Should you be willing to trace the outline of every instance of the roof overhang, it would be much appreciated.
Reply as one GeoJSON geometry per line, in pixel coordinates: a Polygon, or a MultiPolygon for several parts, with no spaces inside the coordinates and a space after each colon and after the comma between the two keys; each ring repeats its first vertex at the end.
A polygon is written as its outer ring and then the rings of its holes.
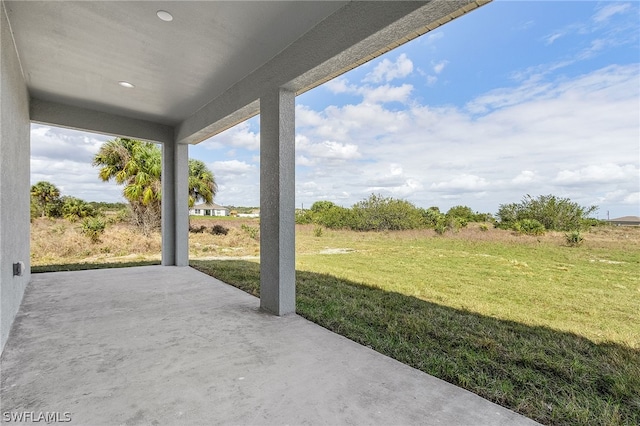
{"type": "Polygon", "coordinates": [[[161,142],[197,143],[259,113],[259,99],[268,89],[284,88],[300,94],[482,5],[489,0],[433,0],[429,1],[373,1],[369,2],[285,1],[272,2],[160,1],[121,2],[103,1],[3,1],[31,99],[30,118],[35,122],[161,142]],[[171,12],[173,20],[166,23],[155,14],[160,10],[171,12]],[[130,82],[136,87],[126,88],[119,85],[120,80],[130,82]]]}

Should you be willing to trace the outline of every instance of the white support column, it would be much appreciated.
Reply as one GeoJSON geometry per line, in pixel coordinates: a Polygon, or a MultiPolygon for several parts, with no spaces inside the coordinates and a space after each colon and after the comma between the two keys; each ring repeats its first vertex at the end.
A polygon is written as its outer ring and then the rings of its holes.
{"type": "Polygon", "coordinates": [[[174,143],[163,143],[162,152],[163,156],[162,161],[162,265],[188,266],[188,145],[174,143]]]}
{"type": "Polygon", "coordinates": [[[261,308],[277,315],[283,315],[295,312],[295,115],[295,92],[275,88],[260,99],[260,268],[260,288],[261,308]]]}

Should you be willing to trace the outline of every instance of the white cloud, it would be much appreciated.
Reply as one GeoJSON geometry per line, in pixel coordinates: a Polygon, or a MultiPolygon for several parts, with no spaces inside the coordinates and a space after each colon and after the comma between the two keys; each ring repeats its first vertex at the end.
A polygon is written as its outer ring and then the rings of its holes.
{"type": "Polygon", "coordinates": [[[539,180],[539,179],[535,172],[533,171],[524,170],[514,178],[511,181],[511,183],[518,186],[527,185],[531,184],[539,180]]]}
{"type": "Polygon", "coordinates": [[[449,62],[450,61],[444,60],[443,60],[436,63],[433,65],[433,69],[434,73],[439,74],[443,71],[445,67],[449,62]]]}
{"type": "Polygon", "coordinates": [[[480,114],[463,108],[423,106],[408,96],[405,109],[393,110],[380,103],[333,106],[316,112],[313,124],[298,125],[297,134],[306,138],[306,143],[322,146],[323,141],[333,141],[358,153],[357,162],[346,160],[338,166],[307,151],[297,153],[312,165],[297,174],[298,185],[312,181],[324,188],[307,195],[297,194],[306,204],[318,199],[312,197],[348,192],[350,204],[367,197],[372,191],[405,198],[423,207],[434,205],[447,208],[454,204],[468,204],[476,210],[495,212],[499,204],[519,201],[526,192],[535,195],[552,193],[584,204],[599,203],[604,194],[619,189],[623,191],[618,201],[605,200],[601,202],[621,205],[627,195],[638,192],[637,163],[630,164],[630,159],[639,158],[640,121],[639,90],[637,83],[638,65],[606,67],[572,79],[539,77],[512,87],[507,87],[483,94],[469,101],[468,105],[482,105],[484,112],[480,114]],[[569,183],[589,180],[590,184],[569,183]]]}
{"type": "Polygon", "coordinates": [[[475,175],[463,174],[464,175],[457,176],[447,181],[440,182],[431,184],[430,189],[437,191],[444,191],[469,192],[489,188],[489,182],[483,178],[475,175]]]}
{"type": "Polygon", "coordinates": [[[632,205],[636,207],[640,205],[640,192],[634,192],[625,196],[623,203],[632,205]]]}
{"type": "Polygon", "coordinates": [[[349,90],[348,85],[348,80],[343,77],[338,77],[326,82],[323,86],[325,87],[333,93],[336,94],[347,92],[349,90]]]}
{"type": "Polygon", "coordinates": [[[359,88],[359,93],[363,95],[364,101],[368,103],[404,102],[406,102],[413,89],[413,86],[409,84],[404,84],[400,86],[381,85],[383,86],[372,87],[366,86],[360,89],[359,88]]]}
{"type": "Polygon", "coordinates": [[[550,45],[554,43],[557,39],[561,38],[565,34],[557,32],[559,33],[555,33],[551,34],[544,38],[545,42],[546,45],[550,45]]]}
{"type": "Polygon", "coordinates": [[[562,170],[558,172],[554,181],[559,184],[568,185],[584,185],[597,183],[601,184],[621,182],[636,179],[640,176],[640,169],[635,165],[630,164],[622,165],[609,163],[607,164],[601,164],[591,165],[575,170],[562,170]]]}
{"type": "Polygon", "coordinates": [[[203,142],[203,146],[204,146],[210,149],[219,149],[231,147],[240,148],[251,150],[258,150],[260,146],[260,137],[259,132],[255,132],[251,131],[250,125],[249,121],[245,121],[203,142]]]}
{"type": "Polygon", "coordinates": [[[444,38],[444,32],[442,31],[439,31],[435,32],[430,32],[424,36],[424,43],[428,48],[432,48],[433,49],[438,40],[440,40],[444,38]]]}
{"type": "Polygon", "coordinates": [[[599,23],[606,21],[613,16],[620,13],[624,13],[628,11],[631,7],[631,3],[610,3],[600,9],[594,14],[592,18],[594,22],[599,23]]]}
{"type": "Polygon", "coordinates": [[[210,169],[213,171],[216,176],[221,175],[245,175],[250,172],[256,170],[256,166],[243,161],[233,160],[227,161],[218,161],[214,162],[210,165],[210,169]]]}
{"type": "MultiPolygon", "coordinates": [[[[356,159],[360,157],[357,146],[353,144],[345,144],[334,141],[325,140],[319,143],[312,143],[308,138],[303,135],[298,135],[296,138],[296,149],[299,153],[306,154],[315,159],[348,160],[356,159]]],[[[302,155],[297,158],[307,165],[311,164],[313,162],[302,155]]]]}
{"type": "Polygon", "coordinates": [[[395,79],[405,77],[412,73],[413,69],[413,62],[403,53],[393,62],[386,58],[377,64],[373,71],[372,71],[366,75],[363,81],[374,83],[389,82],[395,79]]]}
{"type": "Polygon", "coordinates": [[[89,201],[106,201],[121,200],[122,188],[114,183],[104,182],[98,177],[98,168],[92,166],[93,157],[103,143],[108,140],[113,138],[109,136],[93,134],[67,129],[34,124],[31,127],[31,184],[44,180],[52,183],[60,190],[62,195],[73,196],[89,201]]]}

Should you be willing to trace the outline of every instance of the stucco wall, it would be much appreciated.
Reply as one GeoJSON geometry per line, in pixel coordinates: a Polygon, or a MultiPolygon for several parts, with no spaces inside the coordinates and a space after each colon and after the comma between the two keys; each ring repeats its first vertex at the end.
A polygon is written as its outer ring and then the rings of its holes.
{"type": "Polygon", "coordinates": [[[30,163],[30,141],[29,98],[12,38],[4,7],[4,3],[0,2],[0,34],[1,39],[0,52],[0,350],[4,349],[13,321],[20,306],[25,288],[30,279],[30,219],[29,215],[30,163]],[[12,264],[24,261],[25,269],[22,276],[14,276],[12,264]]]}

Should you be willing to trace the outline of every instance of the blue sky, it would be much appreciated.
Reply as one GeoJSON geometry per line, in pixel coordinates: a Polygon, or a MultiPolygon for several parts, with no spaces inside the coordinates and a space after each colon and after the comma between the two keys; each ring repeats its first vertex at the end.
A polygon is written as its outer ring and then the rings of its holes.
{"type": "MultiPolygon", "coordinates": [[[[636,2],[613,2],[495,1],[296,98],[296,205],[308,207],[317,200],[330,200],[347,207],[373,193],[406,199],[421,207],[438,206],[443,210],[462,204],[479,211],[495,213],[501,203],[517,202],[525,195],[555,194],[586,205],[598,205],[600,218],[640,214],[640,4],[636,2]]],[[[48,180],[60,187],[63,193],[89,200],[120,200],[120,187],[98,181],[96,169],[90,167],[91,157],[108,137],[34,125],[32,129],[32,181],[48,180]]],[[[218,204],[259,206],[259,116],[190,148],[190,156],[207,162],[219,182],[218,204]]]]}

